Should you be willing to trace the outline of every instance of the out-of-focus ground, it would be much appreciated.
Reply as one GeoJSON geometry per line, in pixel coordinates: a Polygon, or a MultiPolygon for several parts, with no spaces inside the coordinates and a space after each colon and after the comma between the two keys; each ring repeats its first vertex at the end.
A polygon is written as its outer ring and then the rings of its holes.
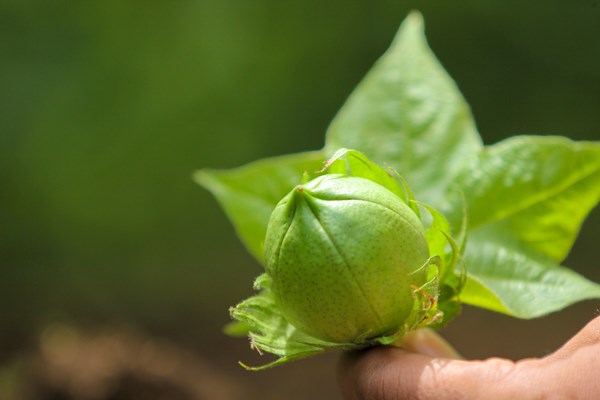
{"type": "MultiPolygon", "coordinates": [[[[245,251],[214,199],[190,180],[193,170],[204,167],[229,168],[263,157],[321,148],[328,123],[364,74],[388,46],[398,26],[411,8],[419,8],[425,17],[429,42],[471,105],[485,143],[492,143],[514,134],[561,134],[577,140],[600,140],[600,44],[599,1],[497,2],[397,1],[307,1],[296,4],[268,0],[242,1],[57,2],[8,0],[0,5],[0,400],[255,399],[338,399],[335,377],[336,352],[258,373],[244,371],[236,362],[255,364],[265,361],[249,349],[247,340],[224,337],[221,327],[228,322],[227,307],[252,294],[251,281],[262,269],[245,251]]],[[[536,321],[521,321],[469,307],[442,332],[467,358],[499,356],[514,358],[541,356],[554,350],[598,313],[599,302],[590,300],[536,321]]],[[[593,280],[600,281],[597,250],[600,213],[597,209],[587,222],[567,264],[593,280]]]]}

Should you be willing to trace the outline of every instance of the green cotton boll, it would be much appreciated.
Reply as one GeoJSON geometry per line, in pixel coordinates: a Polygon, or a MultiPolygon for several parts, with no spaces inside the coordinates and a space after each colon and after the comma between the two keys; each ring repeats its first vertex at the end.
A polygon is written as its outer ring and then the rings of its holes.
{"type": "Polygon", "coordinates": [[[272,280],[271,288],[278,308],[286,319],[299,330],[322,340],[339,343],[361,343],[377,337],[394,334],[399,331],[413,310],[415,301],[414,290],[426,283],[429,252],[423,225],[417,216],[403,200],[382,186],[367,179],[337,174],[321,176],[303,185],[298,186],[279,202],[272,214],[268,225],[265,244],[266,269],[272,280]]]}

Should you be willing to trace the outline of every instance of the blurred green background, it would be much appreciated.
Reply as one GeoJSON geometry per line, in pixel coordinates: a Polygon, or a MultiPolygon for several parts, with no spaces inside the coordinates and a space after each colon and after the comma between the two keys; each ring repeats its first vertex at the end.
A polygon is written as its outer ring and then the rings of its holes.
{"type": "MultiPolygon", "coordinates": [[[[334,374],[336,355],[324,356],[258,374],[246,372],[236,365],[238,359],[257,361],[244,340],[228,339],[220,331],[228,319],[227,308],[251,293],[251,281],[262,270],[242,246],[214,199],[190,179],[194,169],[205,167],[230,168],[263,157],[321,148],[326,127],[355,85],[387,47],[406,13],[415,7],[423,12],[430,45],[468,99],[486,144],[518,133],[561,134],[574,139],[600,140],[600,2],[596,0],[560,1],[338,1],[211,0],[190,1],[68,1],[4,0],[0,10],[0,398],[96,399],[54,383],[38,368],[48,344],[59,349],[73,338],[94,338],[101,332],[136,332],[136,341],[158,340],[193,357],[199,389],[187,398],[202,398],[325,399],[338,398],[334,374]],[[64,397],[51,397],[45,390],[60,392],[64,397]]],[[[539,356],[552,350],[594,316],[598,302],[587,302],[538,321],[516,321],[491,313],[468,309],[443,333],[468,357],[504,356],[509,357],[539,356]]],[[[597,250],[600,215],[596,209],[588,220],[568,264],[590,278],[600,281],[597,250]]],[[[83,358],[92,363],[95,352],[83,358]]]]}

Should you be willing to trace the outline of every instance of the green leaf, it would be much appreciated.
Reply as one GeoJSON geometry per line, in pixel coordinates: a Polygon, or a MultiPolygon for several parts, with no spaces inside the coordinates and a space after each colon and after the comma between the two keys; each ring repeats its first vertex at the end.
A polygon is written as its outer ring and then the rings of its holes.
{"type": "Polygon", "coordinates": [[[502,245],[475,236],[467,246],[468,272],[469,276],[460,297],[463,302],[521,318],[535,318],[558,310],[582,300],[600,297],[600,285],[592,282],[571,270],[560,266],[551,260],[513,250],[502,245]]]}
{"type": "Polygon", "coordinates": [[[358,149],[377,164],[392,166],[406,180],[418,199],[440,209],[442,194],[467,157],[477,152],[481,146],[481,140],[478,134],[469,108],[453,81],[438,62],[428,46],[424,35],[422,15],[414,11],[407,17],[391,47],[375,65],[351,95],[330,126],[326,138],[326,150],[330,153],[341,147],[358,149]]]}
{"type": "Polygon", "coordinates": [[[560,137],[518,136],[499,143],[484,150],[459,179],[467,204],[469,219],[469,234],[481,230],[503,242],[509,242],[524,250],[545,255],[557,261],[562,261],[570,250],[583,220],[600,199],[600,143],[586,142],[576,142],[560,137]]]}
{"type": "Polygon", "coordinates": [[[263,244],[270,215],[277,204],[290,190],[302,181],[303,173],[313,174],[323,167],[324,155],[319,151],[315,151],[260,160],[235,169],[227,170],[200,170],[194,174],[195,181],[210,191],[217,199],[235,228],[239,236],[250,252],[262,263],[263,257],[263,244]]]}
{"type": "Polygon", "coordinates": [[[532,318],[558,310],[583,299],[600,297],[600,287],[574,272],[559,266],[570,250],[584,218],[600,199],[600,143],[574,142],[565,138],[521,136],[512,138],[487,148],[469,165],[457,180],[463,191],[469,214],[468,243],[465,257],[468,268],[468,281],[460,297],[464,302],[523,318],[532,318]]]}

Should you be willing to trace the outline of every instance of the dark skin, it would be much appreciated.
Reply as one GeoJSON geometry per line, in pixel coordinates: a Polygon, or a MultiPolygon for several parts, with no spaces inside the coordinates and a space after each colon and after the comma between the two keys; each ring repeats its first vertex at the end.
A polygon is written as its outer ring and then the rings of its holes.
{"type": "Polygon", "coordinates": [[[345,353],[342,357],[339,369],[339,381],[345,400],[393,400],[414,399],[419,400],[442,399],[446,400],[495,399],[527,400],[532,399],[600,399],[600,316],[586,325],[581,331],[555,352],[543,358],[524,359],[516,362],[507,359],[497,358],[469,361],[463,360],[451,346],[432,331],[422,330],[407,335],[402,344],[403,348],[393,347],[380,347],[358,352],[345,353]]]}

